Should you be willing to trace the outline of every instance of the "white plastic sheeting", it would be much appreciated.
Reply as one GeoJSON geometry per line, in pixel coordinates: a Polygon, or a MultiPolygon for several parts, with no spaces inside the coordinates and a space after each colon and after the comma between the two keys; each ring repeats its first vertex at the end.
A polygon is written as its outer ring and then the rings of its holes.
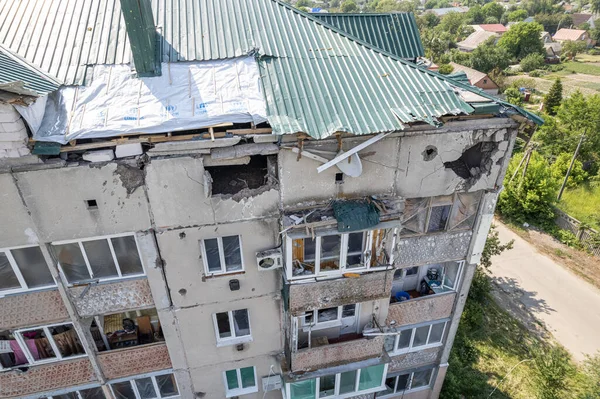
{"type": "Polygon", "coordinates": [[[98,138],[143,133],[153,133],[197,129],[227,122],[238,123],[260,123],[266,121],[266,107],[261,88],[258,66],[253,56],[229,60],[186,63],[163,64],[161,77],[136,78],[128,65],[95,66],[88,86],[65,87],[49,96],[42,125],[33,135],[36,140],[65,143],[77,138],[98,138]]]}

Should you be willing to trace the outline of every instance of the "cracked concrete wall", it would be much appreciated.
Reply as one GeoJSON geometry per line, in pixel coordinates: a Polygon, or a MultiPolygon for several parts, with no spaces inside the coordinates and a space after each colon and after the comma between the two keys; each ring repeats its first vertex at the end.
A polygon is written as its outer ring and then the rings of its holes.
{"type": "Polygon", "coordinates": [[[397,242],[394,260],[395,265],[403,267],[423,265],[439,262],[455,260],[463,260],[468,255],[469,247],[472,235],[472,231],[461,231],[457,232],[447,232],[435,234],[427,234],[418,236],[399,238],[397,242]]]}
{"type": "Polygon", "coordinates": [[[33,223],[17,187],[10,173],[0,174],[0,220],[3,226],[10,226],[10,228],[4,228],[0,229],[0,248],[24,245],[34,245],[39,242],[32,228],[33,223]]]}

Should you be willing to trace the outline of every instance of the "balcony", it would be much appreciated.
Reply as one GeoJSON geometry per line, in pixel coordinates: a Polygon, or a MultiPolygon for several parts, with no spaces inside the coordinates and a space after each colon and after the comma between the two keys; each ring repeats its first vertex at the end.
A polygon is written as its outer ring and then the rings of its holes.
{"type": "Polygon", "coordinates": [[[379,336],[371,338],[363,338],[360,336],[354,336],[352,340],[342,341],[338,340],[329,340],[325,337],[314,338],[311,347],[312,348],[300,349],[296,352],[291,354],[291,372],[304,371],[312,371],[323,368],[360,361],[381,356],[383,351],[384,336],[379,336]]]}
{"type": "Polygon", "coordinates": [[[386,321],[386,325],[393,325],[397,326],[417,324],[424,322],[437,320],[449,317],[452,313],[453,308],[456,296],[456,292],[447,292],[439,294],[430,295],[395,303],[390,304],[386,321]]]}
{"type": "Polygon", "coordinates": [[[395,256],[395,264],[401,266],[407,266],[464,259],[467,257],[472,234],[472,231],[458,231],[456,232],[447,232],[421,235],[409,237],[401,237],[397,242],[397,252],[395,256]]]}
{"type": "Polygon", "coordinates": [[[396,355],[395,356],[390,354],[391,360],[389,365],[388,372],[393,372],[417,368],[437,362],[438,358],[441,353],[443,346],[428,348],[423,350],[396,355]]]}
{"type": "Polygon", "coordinates": [[[171,362],[166,344],[163,342],[134,347],[103,352],[97,355],[101,368],[105,376],[108,380],[158,371],[172,368],[171,362]]]}
{"type": "Polygon", "coordinates": [[[69,316],[58,290],[54,289],[52,290],[38,291],[12,295],[0,298],[0,325],[2,328],[9,329],[39,325],[50,324],[67,320],[69,316]]]}

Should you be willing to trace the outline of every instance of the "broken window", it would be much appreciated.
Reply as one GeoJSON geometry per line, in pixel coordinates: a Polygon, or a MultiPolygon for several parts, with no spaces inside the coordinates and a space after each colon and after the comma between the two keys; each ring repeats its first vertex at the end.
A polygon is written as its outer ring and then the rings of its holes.
{"type": "Polygon", "coordinates": [[[213,315],[216,335],[217,339],[217,346],[230,345],[252,341],[250,327],[248,309],[241,309],[232,311],[217,313],[213,315]]]}
{"type": "Polygon", "coordinates": [[[70,284],[80,283],[95,279],[108,280],[140,275],[144,274],[142,263],[135,236],[131,235],[121,235],[119,236],[105,237],[74,241],[53,243],[52,248],[61,270],[70,284]]]}
{"type": "Polygon", "coordinates": [[[256,374],[254,366],[237,369],[227,370],[224,374],[226,393],[226,398],[257,392],[258,388],[256,382],[256,374]]]}
{"type": "Polygon", "coordinates": [[[206,239],[201,242],[201,247],[206,274],[211,275],[231,273],[239,272],[244,270],[243,265],[241,247],[241,237],[237,236],[229,236],[206,239]]]}
{"type": "Polygon", "coordinates": [[[442,231],[463,230],[472,228],[477,214],[481,197],[480,191],[473,193],[457,193],[452,195],[429,198],[408,199],[405,203],[405,207],[403,223],[402,235],[407,235],[429,233],[442,231]]]}
{"type": "Polygon", "coordinates": [[[116,399],[158,399],[175,397],[179,395],[177,383],[174,374],[161,372],[163,373],[147,375],[126,381],[111,383],[110,387],[113,394],[116,399]]]}
{"type": "Polygon", "coordinates": [[[99,352],[123,348],[140,345],[150,344],[155,342],[164,340],[162,330],[156,309],[152,308],[150,309],[138,310],[106,315],[95,316],[93,321],[90,327],[90,331],[95,343],[96,347],[99,352]]]}
{"type": "Polygon", "coordinates": [[[432,264],[395,270],[392,283],[391,299],[391,303],[412,299],[419,297],[453,291],[457,290],[464,265],[464,261],[451,261],[438,264],[432,264]]]}
{"type": "Polygon", "coordinates": [[[386,351],[391,355],[395,355],[422,350],[428,348],[442,345],[443,336],[447,324],[447,320],[443,320],[429,323],[421,326],[405,328],[401,330],[395,335],[387,335],[385,342],[386,351]]]}
{"type": "Polygon", "coordinates": [[[92,388],[77,390],[63,394],[50,396],[46,399],[107,399],[101,387],[92,388]]]}
{"type": "Polygon", "coordinates": [[[403,394],[412,392],[420,388],[426,387],[431,385],[435,368],[429,368],[413,372],[396,375],[387,375],[385,382],[385,390],[375,394],[375,398],[380,398],[387,397],[394,394],[403,394]]]}
{"type": "Polygon", "coordinates": [[[205,182],[210,184],[210,190],[211,195],[233,195],[245,190],[255,190],[267,185],[275,184],[277,180],[276,174],[277,168],[277,161],[276,156],[265,156],[258,155],[250,157],[250,161],[248,164],[205,167],[205,172],[209,172],[205,182]]]}
{"type": "Polygon", "coordinates": [[[336,342],[344,334],[352,334],[356,333],[359,319],[359,304],[349,304],[340,306],[313,310],[307,312],[295,318],[292,324],[293,328],[298,330],[294,332],[298,338],[298,343],[294,345],[294,350],[312,347],[317,342],[321,345],[336,342]],[[327,338],[326,342],[321,341],[325,338],[327,338]]]}
{"type": "Polygon", "coordinates": [[[26,247],[0,250],[0,294],[19,292],[36,289],[46,288],[56,286],[54,281],[40,249],[37,245],[30,247],[26,247]]]}

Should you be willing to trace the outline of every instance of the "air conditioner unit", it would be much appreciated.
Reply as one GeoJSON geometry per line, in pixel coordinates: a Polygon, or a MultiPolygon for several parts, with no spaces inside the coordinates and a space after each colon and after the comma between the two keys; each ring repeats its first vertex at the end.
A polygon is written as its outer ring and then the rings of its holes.
{"type": "Polygon", "coordinates": [[[264,271],[276,269],[282,267],[283,262],[281,249],[278,248],[255,253],[256,255],[257,263],[259,271],[264,271]]]}

